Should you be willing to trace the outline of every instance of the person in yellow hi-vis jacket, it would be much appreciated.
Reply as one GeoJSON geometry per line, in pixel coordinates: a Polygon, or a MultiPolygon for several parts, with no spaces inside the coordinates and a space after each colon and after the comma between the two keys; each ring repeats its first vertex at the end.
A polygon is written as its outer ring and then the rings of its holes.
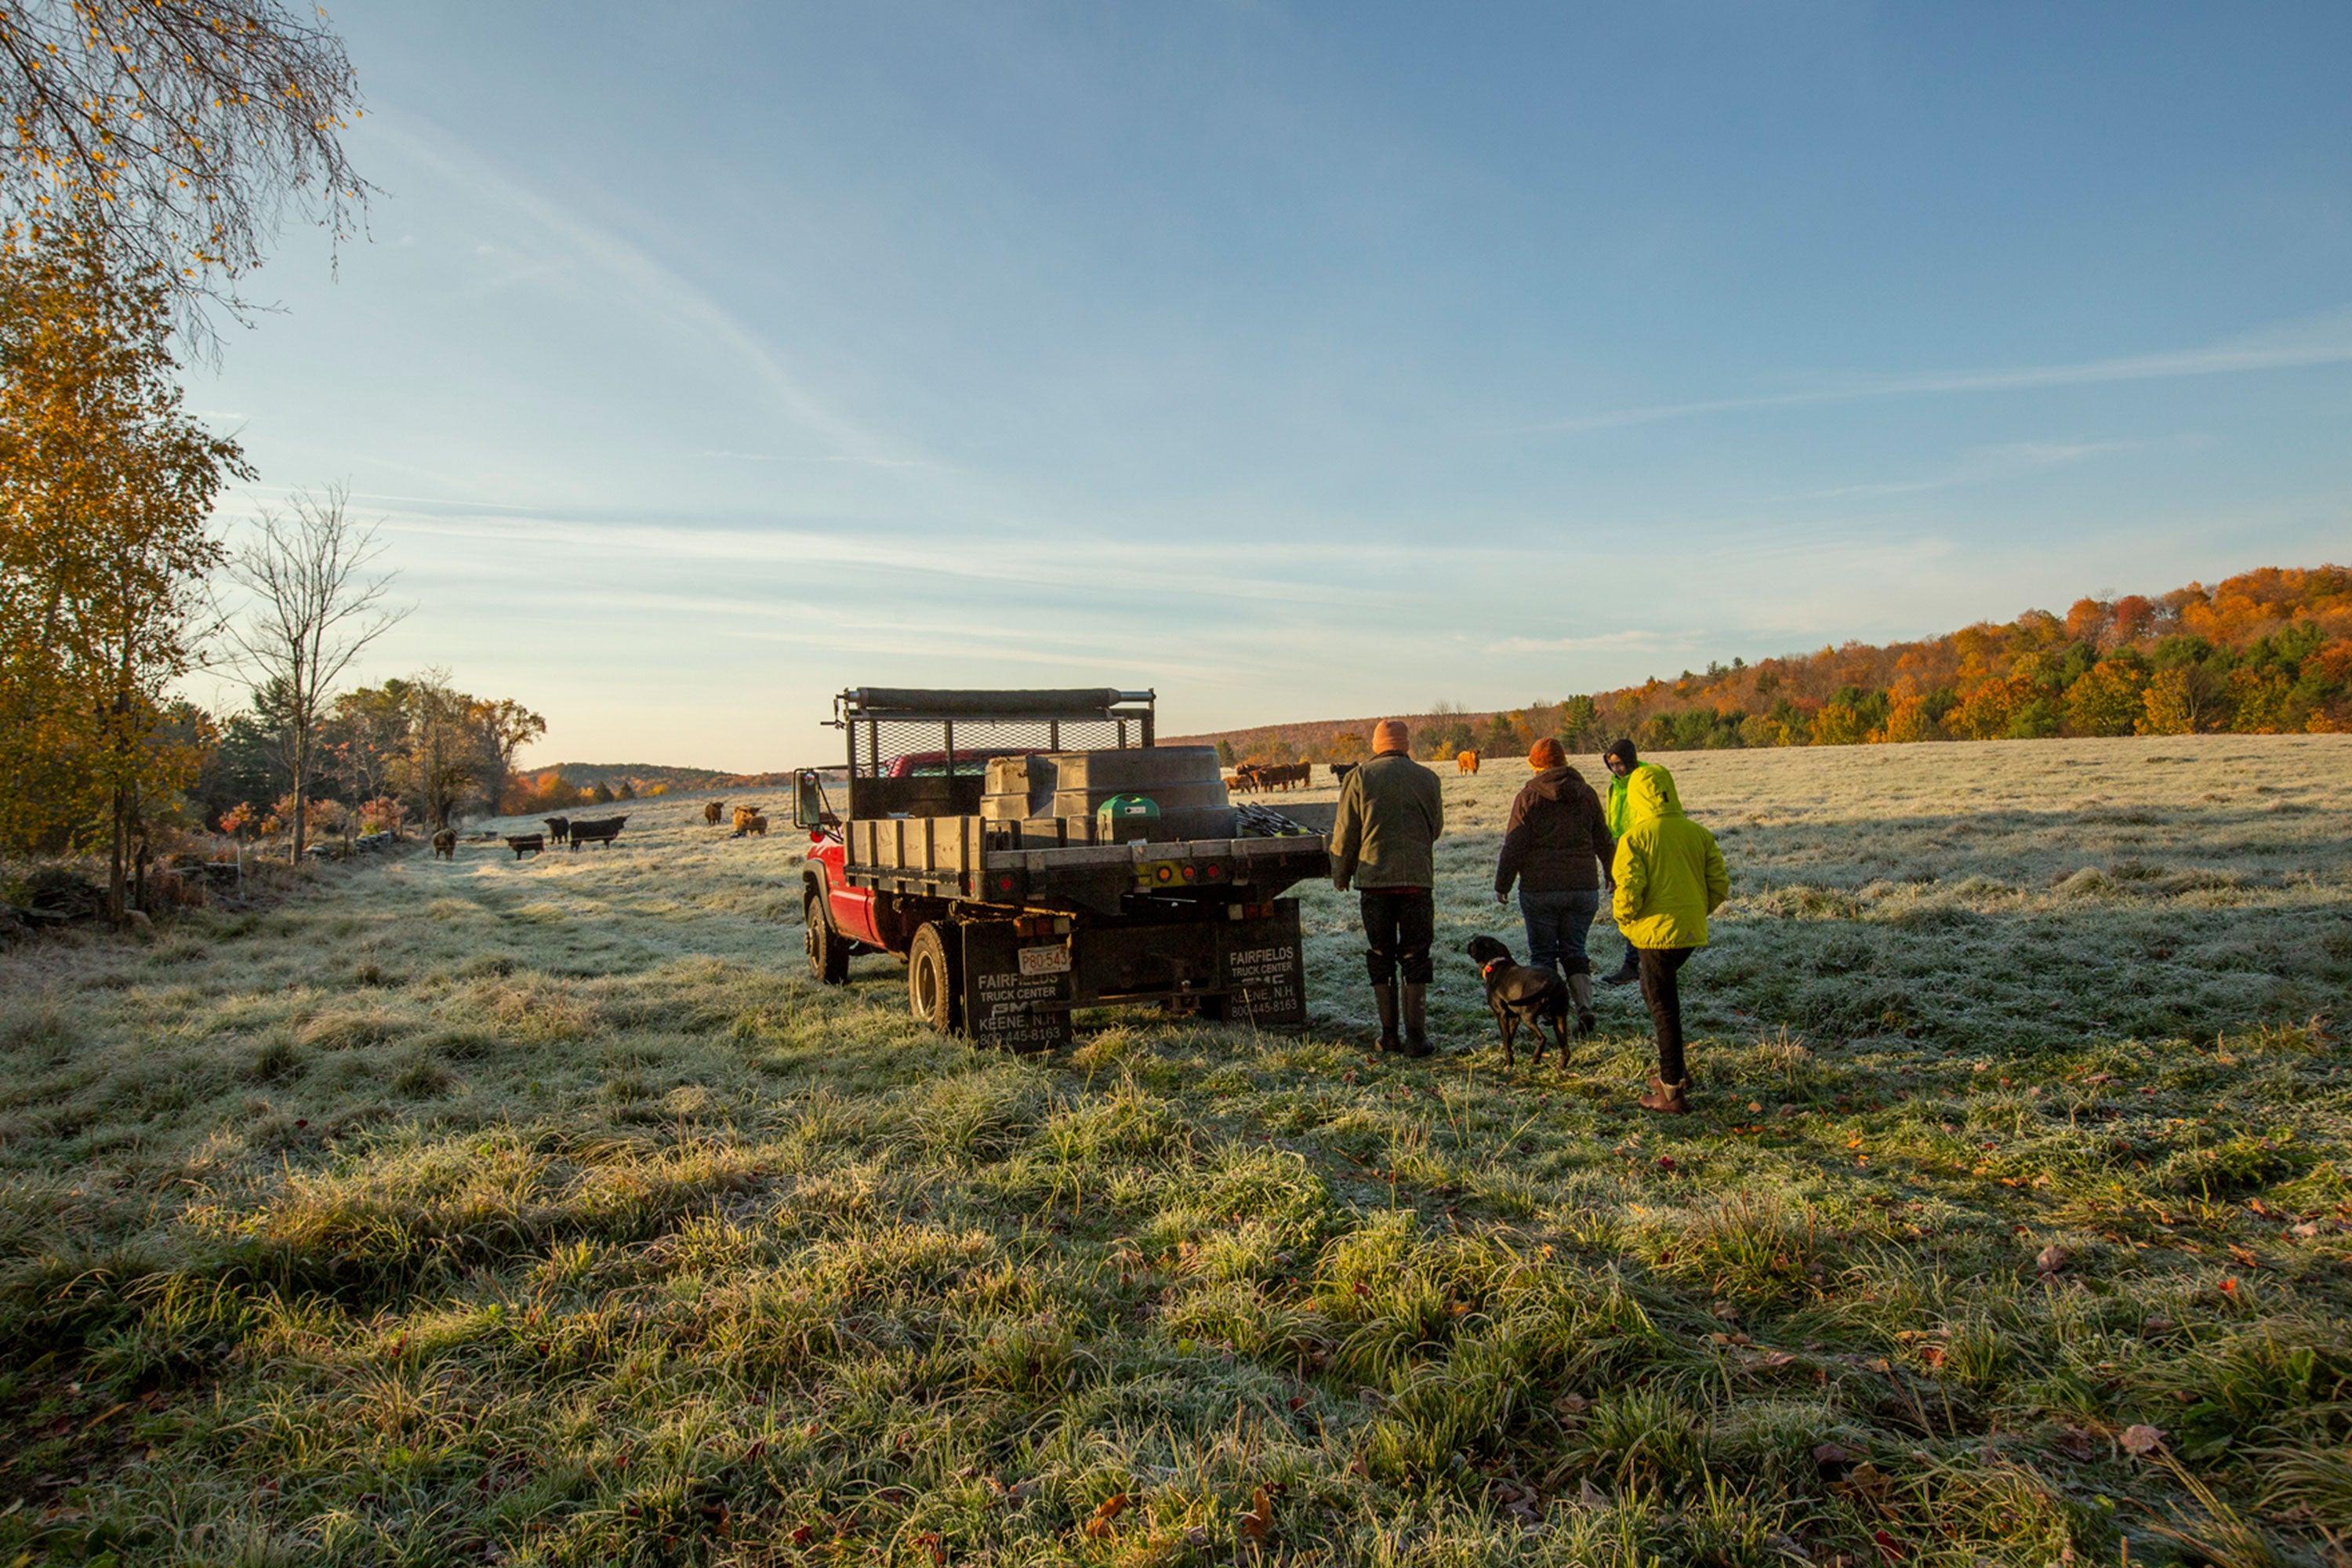
{"type": "Polygon", "coordinates": [[[1687,1110],[1685,1094],[1692,1086],[1685,1068],[1677,973],[1695,950],[1708,942],[1707,918],[1729,894],[1727,866],[1712,834],[1685,816],[1672,778],[1660,768],[1633,769],[1626,782],[1626,826],[1618,838],[1612,867],[1612,912],[1619,930],[1637,952],[1642,991],[1654,1026],[1660,1066],[1640,1104],[1654,1111],[1679,1114],[1687,1110]]]}

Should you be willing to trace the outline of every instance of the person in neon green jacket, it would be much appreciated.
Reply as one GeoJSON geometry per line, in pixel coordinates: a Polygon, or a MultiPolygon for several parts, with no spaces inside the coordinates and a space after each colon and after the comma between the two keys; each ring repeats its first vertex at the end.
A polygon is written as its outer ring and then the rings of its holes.
{"type": "MultiPolygon", "coordinates": [[[[1612,743],[1603,753],[1603,763],[1612,778],[1603,810],[1604,822],[1612,839],[1622,839],[1629,825],[1628,780],[1635,772],[1652,768],[1664,775],[1664,768],[1640,763],[1633,741],[1622,738],[1612,743]]],[[[1629,984],[1639,979],[1638,947],[1629,942],[1617,970],[1601,977],[1603,984],[1614,985],[1629,984]]]]}
{"type": "Polygon", "coordinates": [[[1663,769],[1644,765],[1625,780],[1626,827],[1619,837],[1612,868],[1612,911],[1620,931],[1637,951],[1643,994],[1655,1028],[1660,1066],[1640,1104],[1653,1110],[1680,1114],[1687,1110],[1685,1095],[1691,1085],[1685,1063],[1677,973],[1693,952],[1708,942],[1707,919],[1728,897],[1727,868],[1712,834],[1685,816],[1672,779],[1663,769]]]}

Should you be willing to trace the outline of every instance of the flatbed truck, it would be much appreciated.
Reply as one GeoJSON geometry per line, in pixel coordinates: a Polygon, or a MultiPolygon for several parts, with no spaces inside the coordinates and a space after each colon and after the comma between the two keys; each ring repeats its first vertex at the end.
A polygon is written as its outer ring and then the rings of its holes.
{"type": "Polygon", "coordinates": [[[823,984],[844,984],[857,955],[885,952],[906,963],[910,1010],[932,1027],[1005,1049],[1048,1049],[1070,1040],[1075,1009],[1131,1003],[1271,1026],[1306,1022],[1306,997],[1298,902],[1282,895],[1303,879],[1328,875],[1328,823],[1313,806],[1281,815],[1232,805],[1213,749],[1156,745],[1156,692],[1111,689],[969,690],[856,688],[836,696],[832,721],[847,738],[845,799],[835,799],[823,769],[795,770],[793,824],[810,835],[803,867],[804,941],[812,973],[823,984]]]}

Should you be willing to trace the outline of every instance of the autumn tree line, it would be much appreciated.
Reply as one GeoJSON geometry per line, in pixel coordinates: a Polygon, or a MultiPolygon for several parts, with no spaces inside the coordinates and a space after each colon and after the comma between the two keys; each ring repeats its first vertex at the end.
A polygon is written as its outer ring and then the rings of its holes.
{"type": "MultiPolygon", "coordinates": [[[[2251,570],[2209,587],[2196,583],[2160,595],[2078,599],[2063,616],[2037,608],[2006,624],[1981,623],[1933,639],[1880,646],[1851,642],[1812,653],[1722,665],[1609,691],[1482,714],[1442,708],[1413,721],[1417,751],[1429,757],[1523,754],[1538,737],[1557,736],[1576,755],[1626,735],[1646,749],[1676,750],[2086,736],[2352,731],[2352,569],[2331,566],[2251,570]]],[[[1228,762],[1353,761],[1368,753],[1369,721],[1282,726],[1213,738],[1228,762]]]]}
{"type": "Polygon", "coordinates": [[[298,858],[315,832],[396,827],[404,816],[438,826],[510,788],[516,752],[545,725],[520,703],[467,695],[438,670],[367,687],[352,679],[359,658],[396,619],[371,529],[351,518],[342,492],[299,493],[232,540],[213,519],[224,489],[258,478],[238,444],[188,414],[179,381],[183,355],[221,353],[220,323],[249,320],[244,288],[288,219],[315,221],[340,244],[360,233],[370,188],[345,159],[341,135],[362,114],[355,72],[323,12],[275,0],[17,0],[0,8],[0,857],[101,855],[107,865],[106,909],[121,921],[153,852],[203,831],[285,832],[298,858]],[[245,710],[215,717],[186,698],[191,677],[233,668],[253,693],[245,710]]]}
{"type": "Polygon", "coordinates": [[[100,233],[55,226],[20,230],[0,252],[0,852],[16,858],[103,853],[117,896],[148,857],[205,831],[287,836],[298,855],[317,835],[397,829],[404,818],[442,826],[465,808],[495,803],[512,779],[517,751],[545,730],[544,720],[511,700],[482,700],[454,688],[444,671],[336,689],[355,658],[399,617],[385,605],[373,532],[349,517],[346,497],[333,489],[268,511],[234,544],[212,515],[224,486],[257,477],[236,442],[209,432],[182,406],[173,292],[163,279],[126,265],[100,233]],[[241,671],[253,693],[246,710],[216,717],[182,695],[187,678],[203,668],[241,671]]]}

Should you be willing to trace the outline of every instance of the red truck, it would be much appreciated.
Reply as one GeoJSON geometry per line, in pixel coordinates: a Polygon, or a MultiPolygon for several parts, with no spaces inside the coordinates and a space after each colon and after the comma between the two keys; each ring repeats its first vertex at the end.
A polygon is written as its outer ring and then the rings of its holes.
{"type": "Polygon", "coordinates": [[[813,973],[824,984],[843,984],[859,953],[887,953],[906,963],[911,1011],[936,1028],[999,1047],[1038,1049],[1067,1042],[1076,1008],[1139,1003],[1269,1026],[1305,1022],[1303,953],[1297,900],[1281,896],[1300,880],[1328,874],[1327,807],[1294,806],[1282,816],[1231,803],[1213,749],[1156,745],[1156,693],[1111,689],[960,690],[857,688],[836,696],[832,724],[848,739],[844,799],[835,800],[820,769],[796,772],[793,822],[811,835],[803,868],[805,941],[813,973]]]}

